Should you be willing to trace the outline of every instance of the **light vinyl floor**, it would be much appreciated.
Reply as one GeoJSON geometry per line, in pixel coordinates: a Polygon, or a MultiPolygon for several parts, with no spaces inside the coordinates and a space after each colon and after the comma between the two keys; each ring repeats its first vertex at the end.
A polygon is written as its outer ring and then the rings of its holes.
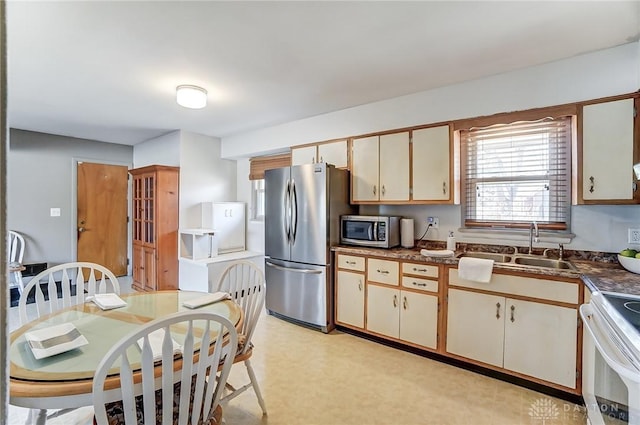
{"type": "MultiPolygon", "coordinates": [[[[389,347],[339,331],[325,334],[264,314],[259,321],[253,340],[255,347],[251,361],[257,376],[269,413],[264,417],[251,388],[230,402],[224,409],[225,422],[229,425],[372,425],[376,424],[425,425],[469,424],[478,425],[509,425],[522,424],[535,425],[586,424],[586,415],[580,406],[530,390],[420,356],[389,347]]],[[[249,381],[243,364],[235,364],[228,381],[239,387],[249,381]]],[[[27,410],[10,406],[8,423],[12,425],[24,424],[27,410]]],[[[17,309],[11,307],[9,317],[11,330],[17,328],[17,309]]],[[[52,423],[66,424],[60,417],[52,423]]],[[[131,291],[125,283],[123,292],[131,291]]]]}

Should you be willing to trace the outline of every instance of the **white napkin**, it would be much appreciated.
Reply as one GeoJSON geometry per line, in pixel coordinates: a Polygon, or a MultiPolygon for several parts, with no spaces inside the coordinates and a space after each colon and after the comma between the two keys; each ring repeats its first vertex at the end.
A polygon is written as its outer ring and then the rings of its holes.
{"type": "Polygon", "coordinates": [[[450,250],[433,250],[421,249],[420,253],[424,256],[439,257],[451,257],[454,255],[454,251],[450,250]]]}
{"type": "MultiPolygon", "coordinates": [[[[157,329],[156,331],[152,332],[148,335],[149,341],[153,355],[153,360],[156,361],[162,359],[162,346],[165,335],[165,329],[157,329]]],[[[181,353],[182,348],[172,337],[173,350],[173,354],[181,353]]],[[[144,338],[140,338],[137,342],[141,350],[142,350],[144,343],[144,338]]]]}
{"type": "Polygon", "coordinates": [[[93,301],[97,306],[103,310],[108,310],[123,307],[128,304],[123,300],[115,293],[105,293],[103,294],[96,294],[91,297],[87,297],[87,301],[93,301]]]}
{"type": "Polygon", "coordinates": [[[183,306],[192,309],[201,307],[210,304],[224,300],[231,299],[230,294],[225,292],[216,292],[208,294],[183,302],[183,306]]]}
{"type": "Polygon", "coordinates": [[[458,268],[458,274],[460,278],[483,283],[489,282],[491,278],[494,260],[469,257],[463,257],[459,259],[458,268]]]}

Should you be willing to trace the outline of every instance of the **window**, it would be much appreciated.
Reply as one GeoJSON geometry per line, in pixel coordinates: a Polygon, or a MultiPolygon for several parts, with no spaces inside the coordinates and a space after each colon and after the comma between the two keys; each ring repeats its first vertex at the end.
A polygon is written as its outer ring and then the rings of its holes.
{"type": "Polygon", "coordinates": [[[251,158],[250,161],[250,169],[249,178],[252,184],[251,189],[252,193],[251,198],[252,205],[251,210],[251,219],[260,221],[264,220],[265,210],[265,185],[264,174],[266,170],[276,168],[291,166],[291,154],[283,154],[251,158]]]}
{"type": "Polygon", "coordinates": [[[252,180],[252,215],[251,220],[264,221],[265,211],[265,179],[261,179],[257,180],[252,180]]]}
{"type": "Polygon", "coordinates": [[[470,228],[526,228],[534,220],[543,228],[551,230],[569,230],[570,210],[572,116],[546,118],[534,121],[522,121],[509,124],[497,124],[486,127],[476,127],[460,131],[462,161],[461,166],[461,181],[464,200],[463,215],[464,226],[470,228]]]}

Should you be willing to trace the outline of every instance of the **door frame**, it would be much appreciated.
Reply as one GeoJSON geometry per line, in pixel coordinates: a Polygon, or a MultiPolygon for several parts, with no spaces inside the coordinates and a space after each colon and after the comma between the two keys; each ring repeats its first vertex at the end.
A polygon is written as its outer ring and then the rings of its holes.
{"type": "MultiPolygon", "coordinates": [[[[71,174],[71,224],[70,232],[72,236],[71,257],[77,261],[77,181],[78,183],[77,168],[79,162],[84,162],[109,165],[126,166],[128,170],[133,168],[132,162],[115,161],[81,157],[72,157],[71,174]]],[[[128,177],[127,184],[127,215],[128,219],[127,226],[127,256],[128,260],[127,271],[127,276],[132,276],[132,222],[130,218],[132,215],[132,206],[131,202],[132,192],[132,181],[128,177]]]]}

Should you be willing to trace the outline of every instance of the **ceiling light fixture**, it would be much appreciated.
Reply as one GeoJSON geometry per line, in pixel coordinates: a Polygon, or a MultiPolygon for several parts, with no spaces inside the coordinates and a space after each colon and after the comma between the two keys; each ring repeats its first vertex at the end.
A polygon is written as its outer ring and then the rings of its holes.
{"type": "Polygon", "coordinates": [[[176,100],[178,104],[184,107],[194,109],[200,109],[205,107],[207,102],[207,91],[200,87],[192,85],[181,85],[176,88],[176,100]]]}

